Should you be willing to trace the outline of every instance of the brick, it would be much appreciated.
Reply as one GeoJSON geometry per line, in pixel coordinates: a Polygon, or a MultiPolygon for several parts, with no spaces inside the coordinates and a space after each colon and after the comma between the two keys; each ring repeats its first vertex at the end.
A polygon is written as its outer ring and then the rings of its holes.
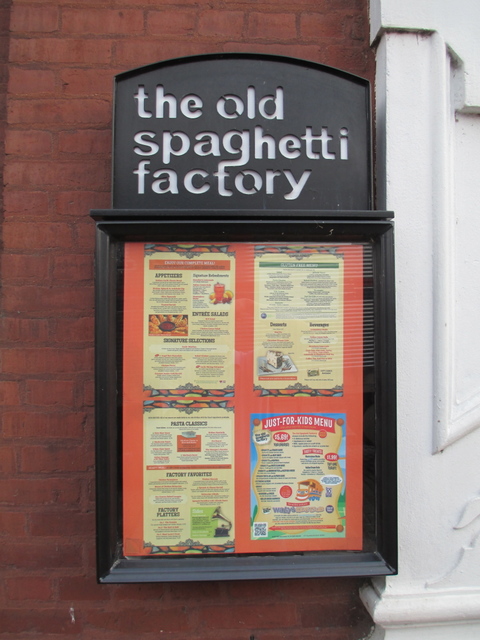
{"type": "Polygon", "coordinates": [[[6,154],[10,154],[24,156],[28,157],[49,154],[52,150],[52,137],[51,133],[44,131],[37,131],[11,130],[7,130],[5,145],[5,150],[6,154]]]}
{"type": "Polygon", "coordinates": [[[254,628],[258,629],[273,628],[283,628],[295,625],[296,619],[296,614],[295,607],[288,603],[272,603],[267,606],[252,603],[248,605],[236,605],[233,610],[231,606],[214,606],[210,607],[206,606],[201,608],[198,613],[199,622],[203,626],[213,629],[245,629],[254,628]]]}
{"type": "Polygon", "coordinates": [[[87,502],[91,504],[93,509],[94,508],[96,500],[96,484],[94,480],[93,480],[87,483],[87,502]]]}
{"type": "Polygon", "coordinates": [[[79,552],[78,544],[68,544],[56,542],[55,544],[44,543],[37,540],[33,545],[31,541],[27,543],[21,543],[17,542],[13,543],[6,542],[0,546],[0,560],[5,567],[37,569],[74,568],[81,566],[81,555],[79,552]]]}
{"type": "Polygon", "coordinates": [[[92,9],[88,11],[84,9],[65,9],[63,13],[62,30],[66,33],[76,34],[115,35],[115,34],[132,36],[144,34],[144,24],[143,11],[132,9],[128,10],[123,9],[119,10],[109,9],[92,9]]]}
{"type": "Polygon", "coordinates": [[[44,64],[47,62],[54,63],[106,64],[110,63],[112,56],[112,41],[99,39],[64,39],[44,38],[40,39],[34,38],[24,39],[12,38],[10,44],[10,62],[29,63],[40,62],[44,64]]]}
{"type": "MultiPolygon", "coordinates": [[[[180,4],[185,6],[190,5],[197,7],[202,7],[202,0],[182,0],[180,4]]],[[[155,8],[159,8],[157,7],[162,5],[160,5],[159,0],[143,0],[141,4],[147,6],[152,6],[155,8]]],[[[131,5],[131,1],[130,3],[129,0],[115,0],[116,5],[121,5],[119,4],[131,5]]],[[[214,5],[222,0],[215,0],[210,4],[214,5]]],[[[169,2],[164,4],[173,4],[175,3],[169,2]]],[[[228,1],[224,4],[228,4],[228,1]]]]}
{"type": "Polygon", "coordinates": [[[56,282],[69,281],[72,287],[75,282],[87,280],[91,281],[93,277],[93,255],[80,255],[70,254],[66,256],[57,256],[53,258],[53,277],[56,282]]]}
{"type": "Polygon", "coordinates": [[[28,404],[41,406],[70,407],[74,405],[74,399],[76,382],[68,380],[26,380],[26,398],[28,404]]]}
{"type": "Polygon", "coordinates": [[[44,287],[38,285],[34,286],[4,286],[4,309],[8,312],[23,312],[27,313],[34,309],[37,313],[41,312],[43,317],[54,317],[60,312],[85,312],[92,311],[94,303],[94,293],[92,285],[88,286],[84,285],[80,289],[72,286],[66,286],[44,287]]]}
{"type": "Polygon", "coordinates": [[[122,40],[116,43],[115,61],[117,65],[122,65],[127,69],[133,66],[139,66],[154,63],[158,61],[177,57],[180,55],[184,56],[195,55],[218,52],[218,47],[211,43],[205,43],[194,40],[189,41],[175,40],[168,40],[159,38],[148,40],[144,38],[141,43],[141,48],[136,41],[122,40]]]}
{"type": "Polygon", "coordinates": [[[95,572],[97,568],[97,558],[95,545],[91,544],[86,547],[85,554],[84,566],[87,571],[91,574],[95,572]]]}
{"type": "Polygon", "coordinates": [[[8,89],[9,93],[13,95],[34,95],[52,93],[55,91],[55,75],[53,71],[49,70],[31,70],[10,66],[8,89]]]}
{"type": "Polygon", "coordinates": [[[87,224],[77,224],[75,229],[76,233],[76,237],[77,247],[80,249],[87,249],[93,252],[95,245],[95,227],[90,220],[87,224]]]}
{"type": "MultiPolygon", "coordinates": [[[[309,629],[302,629],[290,628],[286,631],[280,630],[262,632],[261,640],[317,640],[321,637],[321,640],[357,640],[369,637],[370,633],[363,633],[357,629],[350,629],[343,627],[337,628],[309,629]]],[[[367,629],[370,632],[374,629],[367,629]]],[[[239,638],[239,640],[244,640],[244,638],[239,638]]]]}
{"type": "Polygon", "coordinates": [[[0,33],[7,33],[9,29],[10,7],[5,5],[0,8],[0,33]]]}
{"type": "Polygon", "coordinates": [[[0,511],[0,536],[7,536],[15,538],[25,536],[26,532],[26,518],[24,513],[0,511]]]}
{"type": "Polygon", "coordinates": [[[178,633],[190,629],[189,617],[184,607],[170,608],[169,609],[158,607],[154,611],[141,609],[128,609],[124,608],[114,611],[97,611],[93,610],[85,611],[86,623],[102,629],[110,630],[127,634],[134,634],[136,638],[143,633],[154,632],[159,633],[174,632],[178,633]]]}
{"type": "Polygon", "coordinates": [[[46,438],[71,439],[80,439],[84,437],[84,427],[86,419],[86,414],[82,412],[56,413],[21,412],[5,411],[2,420],[2,427],[5,438],[33,438],[42,439],[46,438]]]}
{"type": "Polygon", "coordinates": [[[8,118],[11,124],[70,124],[93,123],[97,125],[103,123],[110,123],[111,117],[111,105],[108,100],[90,99],[72,99],[22,99],[9,101],[8,118]]]}
{"type": "Polygon", "coordinates": [[[5,166],[5,183],[10,186],[21,187],[42,186],[50,186],[68,189],[85,187],[103,189],[110,177],[106,166],[103,161],[90,159],[90,161],[80,162],[49,163],[34,161],[12,161],[5,166]]]}
{"type": "Polygon", "coordinates": [[[345,14],[335,13],[324,15],[316,13],[309,13],[307,14],[302,14],[300,18],[300,31],[302,38],[317,41],[324,38],[343,39],[345,30],[345,14]]]}
{"type": "MultiPolygon", "coordinates": [[[[125,4],[132,4],[132,2],[121,0],[102,0],[101,4],[105,6],[115,4],[115,5],[124,3],[125,4]]],[[[91,0],[74,0],[76,1],[68,4],[74,4],[78,6],[84,5],[91,5],[91,0]]],[[[30,4],[36,4],[41,3],[47,0],[26,0],[30,4]]]]}
{"type": "Polygon", "coordinates": [[[11,381],[1,381],[0,386],[0,406],[4,407],[8,405],[18,405],[20,401],[19,383],[11,381]]]}
{"type": "MultiPolygon", "coordinates": [[[[242,633],[229,630],[228,631],[223,630],[220,635],[212,635],[213,632],[205,631],[202,633],[195,633],[194,640],[211,640],[216,639],[227,640],[247,640],[254,635],[249,633],[246,637],[244,632],[242,633]]],[[[278,636],[276,640],[290,640],[292,636],[289,628],[288,635],[284,634],[280,639],[278,636]]],[[[261,640],[271,640],[271,636],[262,633],[261,640]]],[[[256,640],[260,638],[257,634],[253,636],[256,640]]],[[[307,640],[307,636],[302,636],[302,640],[307,640]]],[[[322,640],[331,640],[322,636],[322,640]]]]}
{"type": "Polygon", "coordinates": [[[372,59],[372,52],[366,52],[363,47],[360,46],[355,49],[351,48],[347,49],[339,44],[328,46],[327,50],[328,64],[341,68],[349,69],[350,72],[366,76],[369,68],[369,60],[372,59]]]}
{"type": "Polygon", "coordinates": [[[45,536],[58,536],[71,538],[77,536],[94,536],[95,532],[95,519],[93,513],[82,513],[67,511],[63,507],[60,513],[44,511],[40,513],[32,513],[30,516],[30,531],[32,536],[44,537],[45,536]]]}
{"type": "Polygon", "coordinates": [[[60,77],[64,94],[69,96],[86,95],[90,97],[102,94],[109,96],[113,96],[114,86],[114,76],[122,70],[104,69],[84,69],[68,68],[61,71],[60,77]]]}
{"type": "Polygon", "coordinates": [[[320,46],[316,45],[290,44],[286,43],[275,43],[264,44],[258,41],[254,43],[234,42],[228,42],[224,44],[223,48],[225,52],[239,52],[262,53],[276,55],[282,55],[320,62],[327,63],[321,58],[324,54],[323,50],[320,46]]]}
{"type": "Polygon", "coordinates": [[[198,30],[199,35],[204,36],[212,36],[219,37],[223,40],[235,37],[240,39],[243,35],[244,17],[244,13],[237,11],[230,11],[226,10],[220,11],[211,10],[202,12],[199,17],[198,30]]]}
{"type": "Polygon", "coordinates": [[[77,447],[55,444],[50,444],[43,446],[24,446],[20,452],[20,468],[23,473],[65,473],[75,471],[85,471],[93,466],[93,460],[77,447]]]}
{"type": "MultiPolygon", "coordinates": [[[[115,4],[115,5],[124,3],[130,5],[133,3],[123,0],[102,0],[101,4],[105,6],[115,4]]],[[[74,4],[80,6],[84,4],[91,6],[91,0],[74,0],[76,1],[68,4],[74,4]]],[[[45,2],[45,0],[26,0],[31,4],[35,4],[45,2]]]]}
{"type": "Polygon", "coordinates": [[[10,600],[49,600],[52,595],[52,586],[50,578],[28,575],[30,576],[15,577],[5,578],[5,588],[7,596],[10,600]]]}
{"type": "Polygon", "coordinates": [[[7,83],[8,73],[7,64],[6,62],[8,58],[9,43],[9,39],[8,34],[4,33],[0,35],[0,47],[1,73],[0,77],[2,84],[7,83]]]}
{"type": "Polygon", "coordinates": [[[72,246],[72,232],[69,226],[64,223],[59,223],[47,222],[37,226],[32,234],[32,225],[27,222],[17,222],[15,219],[10,222],[5,222],[3,226],[3,239],[5,248],[14,251],[27,251],[31,249],[50,249],[53,247],[62,247],[66,250],[72,246]]]}
{"type": "MultiPolygon", "coordinates": [[[[1,426],[5,436],[12,439],[7,465],[14,472],[25,452],[48,442],[91,463],[93,455],[85,450],[93,429],[93,412],[86,406],[93,402],[92,359],[93,322],[91,306],[79,311],[69,296],[82,291],[79,283],[90,285],[95,226],[89,215],[89,209],[110,207],[110,131],[113,76],[120,71],[174,57],[222,51],[246,51],[282,54],[319,61],[372,77],[374,59],[365,41],[366,13],[365,0],[304,0],[299,4],[285,0],[248,2],[183,0],[179,5],[155,0],[73,0],[61,3],[44,0],[17,0],[11,4],[14,18],[24,13],[23,36],[13,36],[10,57],[21,61],[10,65],[9,95],[12,120],[7,136],[7,188],[4,194],[7,250],[1,270],[9,301],[18,301],[11,286],[24,287],[28,297],[37,283],[59,308],[50,313],[47,299],[32,298],[35,304],[19,313],[8,311],[0,330],[4,342],[3,377],[18,386],[21,400],[48,402],[60,395],[55,386],[67,382],[69,399],[65,406],[43,404],[28,412],[14,404],[4,409],[1,426]],[[47,22],[34,24],[32,16],[62,11],[62,34],[49,35],[47,22]],[[323,19],[323,32],[308,24],[308,15],[323,19]],[[91,100],[103,102],[92,117],[91,100]],[[46,141],[43,132],[52,137],[54,157],[46,141]],[[43,392],[41,387],[51,379],[54,387],[43,392]],[[61,290],[57,298],[48,285],[61,290]]],[[[321,636],[323,640],[355,640],[368,634],[370,622],[355,593],[359,582],[351,579],[215,582],[196,584],[97,585],[94,576],[93,518],[85,509],[93,506],[93,470],[67,471],[52,454],[47,461],[53,471],[25,472],[21,479],[1,476],[0,497],[14,518],[8,521],[3,541],[16,543],[0,550],[7,565],[0,588],[1,608],[7,615],[0,623],[4,639],[35,637],[50,640],[75,633],[86,640],[171,637],[240,640],[253,636],[265,640],[309,640],[321,636]],[[69,607],[75,608],[76,625],[71,622],[69,607]],[[24,531],[25,518],[29,537],[27,546],[24,531]],[[324,612],[334,602],[337,611],[324,612]]],[[[0,36],[0,51],[6,51],[7,39],[0,36]]],[[[6,77],[0,67],[0,90],[6,77]]]]}
{"type": "Polygon", "coordinates": [[[266,580],[243,580],[241,581],[231,581],[226,584],[228,598],[239,602],[258,601],[274,601],[279,599],[279,591],[277,587],[276,581],[266,580]]]}
{"type": "Polygon", "coordinates": [[[93,407],[95,404],[95,390],[94,386],[93,381],[88,381],[84,383],[83,392],[83,406],[88,407],[93,407]]]}
{"type": "Polygon", "coordinates": [[[36,607],[31,610],[6,609],[0,612],[0,624],[3,634],[10,633],[21,634],[35,634],[38,638],[38,634],[55,634],[61,634],[62,637],[68,635],[79,635],[82,631],[82,626],[80,622],[72,623],[68,608],[58,611],[50,609],[44,610],[40,610],[36,607]]]}
{"type": "Polygon", "coordinates": [[[83,9],[69,9],[65,8],[62,13],[62,32],[69,34],[117,35],[115,34],[132,36],[144,33],[144,26],[143,11],[139,10],[92,9],[90,6],[83,9]]]}
{"type": "Polygon", "coordinates": [[[48,213],[48,196],[45,192],[37,191],[30,192],[26,191],[7,191],[4,192],[4,205],[6,215],[15,215],[15,219],[18,214],[32,214],[32,212],[36,215],[48,213]]]}
{"type": "MultiPolygon", "coordinates": [[[[132,584],[116,585],[111,587],[112,591],[112,596],[115,601],[122,600],[139,600],[143,601],[147,600],[160,601],[166,592],[170,593],[170,588],[174,584],[166,586],[160,583],[152,583],[150,584],[132,584]]],[[[198,594],[198,584],[197,586],[197,596],[198,594]]]]}
{"type": "Polygon", "coordinates": [[[33,483],[31,479],[10,479],[0,480],[0,503],[25,507],[31,505],[37,506],[42,505],[61,504],[70,505],[77,504],[80,499],[81,489],[80,482],[75,480],[50,478],[46,479],[37,479],[33,483]]]}
{"type": "Polygon", "coordinates": [[[147,15],[147,32],[149,35],[166,36],[192,36],[195,30],[197,15],[196,11],[191,10],[187,11],[171,10],[163,11],[150,11],[147,15]]]}
{"type": "Polygon", "coordinates": [[[108,154],[111,152],[112,138],[111,129],[107,130],[81,130],[73,132],[60,132],[58,138],[58,148],[61,153],[96,154],[108,154]]]}
{"type": "Polygon", "coordinates": [[[0,257],[1,265],[1,271],[4,281],[11,280],[32,279],[41,281],[47,278],[49,267],[49,257],[45,255],[40,256],[32,255],[5,254],[0,257]]]}
{"type": "Polygon", "coordinates": [[[4,349],[2,354],[3,370],[13,374],[27,374],[31,375],[49,373],[53,374],[58,373],[77,373],[86,372],[91,373],[93,369],[93,350],[89,349],[33,348],[19,349],[21,348],[13,348],[11,349],[4,349]]]}
{"type": "Polygon", "coordinates": [[[282,13],[262,13],[256,12],[249,15],[248,26],[246,36],[252,38],[259,38],[278,41],[292,40],[297,37],[296,24],[296,17],[294,14],[282,13]]]}
{"type": "Polygon", "coordinates": [[[358,40],[363,41],[366,43],[368,38],[368,21],[362,16],[355,16],[351,21],[349,31],[349,37],[354,40],[358,40]]]}
{"type": "Polygon", "coordinates": [[[109,600],[110,596],[110,591],[115,588],[111,585],[99,585],[93,576],[74,576],[70,577],[59,578],[58,587],[59,599],[73,602],[90,600],[95,602],[105,600],[109,600]]]}
{"type": "Polygon", "coordinates": [[[349,597],[347,602],[339,600],[338,596],[334,599],[329,599],[325,598],[320,604],[319,602],[303,605],[298,607],[300,620],[302,626],[308,628],[318,628],[342,626],[349,626],[352,621],[352,607],[349,597]]]}
{"type": "MultiPolygon", "coordinates": [[[[211,581],[213,582],[201,582],[201,591],[199,594],[198,583],[193,582],[189,583],[170,583],[169,588],[170,598],[174,601],[180,601],[184,602],[189,600],[197,602],[197,606],[201,606],[205,603],[215,602],[221,600],[224,586],[221,582],[211,581]]],[[[228,586],[233,582],[227,582],[228,586]]]]}
{"type": "Polygon", "coordinates": [[[358,592],[362,583],[362,579],[350,578],[324,578],[322,579],[296,580],[276,580],[275,583],[279,594],[283,594],[286,599],[296,602],[303,603],[325,597],[331,597],[343,599],[346,593],[358,592]]]}
{"type": "Polygon", "coordinates": [[[70,342],[73,343],[88,343],[92,344],[94,337],[94,320],[93,316],[85,316],[83,317],[77,317],[69,319],[60,318],[55,321],[53,336],[54,340],[60,343],[70,342]]]}
{"type": "Polygon", "coordinates": [[[58,27],[58,8],[50,5],[39,7],[35,6],[23,5],[15,3],[12,8],[10,28],[12,32],[43,32],[47,33],[56,31],[58,27]]]}
{"type": "MultiPolygon", "coordinates": [[[[77,191],[59,192],[55,197],[55,210],[59,214],[78,216],[84,216],[88,214],[91,209],[95,209],[110,208],[111,200],[111,192],[77,191]]],[[[92,232],[95,226],[92,221],[90,225],[92,232]]]]}
{"type": "Polygon", "coordinates": [[[13,448],[5,445],[0,447],[0,475],[10,475],[14,473],[15,469],[15,459],[14,452],[13,448]]]}
{"type": "MultiPolygon", "coordinates": [[[[41,319],[35,319],[33,318],[25,319],[14,317],[12,318],[2,318],[0,321],[0,334],[4,340],[10,343],[15,342],[43,342],[48,338],[49,332],[48,321],[41,319]]],[[[35,259],[31,261],[35,264],[35,259]]],[[[40,261],[39,266],[43,264],[40,261]]],[[[40,273],[42,272],[41,268],[40,273]]]]}

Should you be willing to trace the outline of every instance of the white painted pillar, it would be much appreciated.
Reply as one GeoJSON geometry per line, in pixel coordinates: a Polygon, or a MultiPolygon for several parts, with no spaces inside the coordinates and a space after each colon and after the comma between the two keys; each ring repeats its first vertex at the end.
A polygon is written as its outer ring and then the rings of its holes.
{"type": "Polygon", "coordinates": [[[480,2],[475,0],[371,0],[372,41],[377,45],[376,113],[377,119],[378,207],[395,211],[396,238],[398,405],[399,576],[375,580],[361,592],[362,598],[376,624],[374,640],[480,640],[480,390],[480,2]]]}

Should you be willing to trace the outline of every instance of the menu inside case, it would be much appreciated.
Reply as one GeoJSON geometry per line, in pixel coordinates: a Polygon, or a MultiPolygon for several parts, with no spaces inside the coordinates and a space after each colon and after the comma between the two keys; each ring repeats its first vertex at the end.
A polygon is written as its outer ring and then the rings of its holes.
{"type": "Polygon", "coordinates": [[[363,270],[365,246],[360,243],[267,243],[194,244],[195,243],[125,243],[123,402],[123,470],[124,554],[134,556],[344,550],[362,549],[363,311],[363,270]]]}

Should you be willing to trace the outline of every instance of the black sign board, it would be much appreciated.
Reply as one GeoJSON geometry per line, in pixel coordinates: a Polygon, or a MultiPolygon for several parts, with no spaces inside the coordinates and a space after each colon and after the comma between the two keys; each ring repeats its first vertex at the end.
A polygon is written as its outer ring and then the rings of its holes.
{"type": "Polygon", "coordinates": [[[372,210],[369,87],[368,81],[312,62],[265,55],[223,54],[169,60],[118,75],[116,83],[114,130],[113,209],[91,212],[97,226],[96,287],[97,562],[99,582],[132,582],[389,575],[396,572],[395,362],[393,225],[391,212],[372,210]]]}
{"type": "Polygon", "coordinates": [[[180,59],[159,63],[121,74],[117,77],[115,102],[113,207],[118,209],[279,210],[370,210],[371,205],[369,82],[353,75],[314,63],[279,57],[242,54],[223,54],[180,59]]]}

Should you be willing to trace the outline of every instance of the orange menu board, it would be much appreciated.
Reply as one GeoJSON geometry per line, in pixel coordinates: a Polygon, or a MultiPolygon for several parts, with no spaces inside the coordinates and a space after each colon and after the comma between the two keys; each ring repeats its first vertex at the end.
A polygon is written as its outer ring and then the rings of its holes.
{"type": "Polygon", "coordinates": [[[124,554],[129,556],[358,550],[362,548],[363,362],[363,245],[359,243],[228,243],[125,243],[123,386],[123,478],[124,554]]]}

